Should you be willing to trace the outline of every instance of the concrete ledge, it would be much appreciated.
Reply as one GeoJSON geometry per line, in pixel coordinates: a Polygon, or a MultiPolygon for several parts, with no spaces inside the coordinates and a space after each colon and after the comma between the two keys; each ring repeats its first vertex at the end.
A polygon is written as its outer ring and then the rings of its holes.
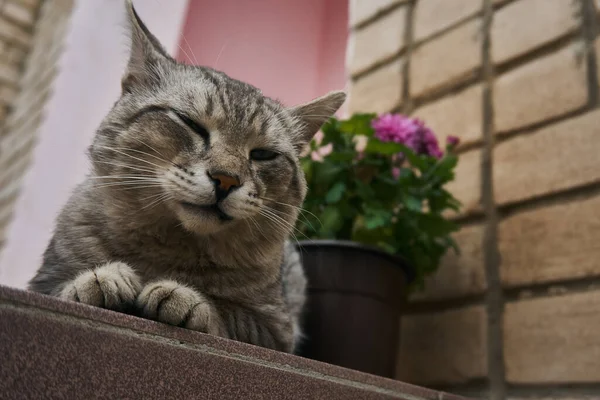
{"type": "Polygon", "coordinates": [[[418,400],[460,400],[460,397],[427,389],[233,341],[223,339],[114,312],[15,289],[0,287],[0,398],[88,399],[93,398],[134,398],[299,399],[395,399],[418,400]]]}

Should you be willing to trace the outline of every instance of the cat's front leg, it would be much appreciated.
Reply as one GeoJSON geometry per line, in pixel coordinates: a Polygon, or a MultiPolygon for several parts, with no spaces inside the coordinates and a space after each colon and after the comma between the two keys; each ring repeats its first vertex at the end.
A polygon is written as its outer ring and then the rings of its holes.
{"type": "Polygon", "coordinates": [[[166,323],[218,336],[227,337],[223,322],[211,300],[194,289],[171,280],[162,280],[146,284],[136,301],[138,308],[144,317],[166,323]]]}
{"type": "Polygon", "coordinates": [[[120,311],[127,310],[133,306],[142,286],[140,279],[132,268],[126,264],[121,262],[112,262],[91,270],[83,272],[73,280],[66,283],[60,293],[58,297],[65,299],[104,308],[120,311]]]}

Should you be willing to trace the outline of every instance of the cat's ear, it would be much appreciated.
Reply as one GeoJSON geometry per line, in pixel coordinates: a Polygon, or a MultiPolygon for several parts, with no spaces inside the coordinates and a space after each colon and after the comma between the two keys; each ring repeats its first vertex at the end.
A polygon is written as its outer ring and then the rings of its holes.
{"type": "Polygon", "coordinates": [[[131,41],[129,59],[125,74],[122,80],[122,91],[127,92],[137,85],[146,85],[156,83],[160,78],[161,65],[174,61],[168,54],[158,40],[147,28],[137,13],[133,5],[131,0],[126,0],[126,9],[131,41]]]}
{"type": "Polygon", "coordinates": [[[299,119],[301,123],[301,127],[300,131],[296,133],[295,140],[295,146],[298,148],[304,148],[327,120],[339,109],[346,99],[346,94],[340,90],[335,92],[331,92],[310,102],[300,105],[294,107],[290,110],[293,116],[299,119]]]}

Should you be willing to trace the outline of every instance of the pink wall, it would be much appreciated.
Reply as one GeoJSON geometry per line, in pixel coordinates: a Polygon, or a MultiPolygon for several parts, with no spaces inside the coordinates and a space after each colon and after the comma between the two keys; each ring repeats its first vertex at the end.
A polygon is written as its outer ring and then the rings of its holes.
{"type": "Polygon", "coordinates": [[[191,0],[184,27],[178,59],[187,60],[184,50],[195,63],[219,69],[233,77],[250,83],[260,88],[266,95],[278,98],[288,105],[301,103],[324,94],[331,90],[341,90],[346,86],[345,53],[347,37],[348,0],[191,0]]]}

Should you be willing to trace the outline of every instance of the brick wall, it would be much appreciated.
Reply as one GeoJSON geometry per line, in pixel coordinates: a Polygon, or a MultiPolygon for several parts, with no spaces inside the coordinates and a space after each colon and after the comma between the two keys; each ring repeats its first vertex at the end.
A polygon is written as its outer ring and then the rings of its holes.
{"type": "Polygon", "coordinates": [[[462,248],[461,256],[448,255],[438,273],[429,280],[426,291],[413,297],[409,314],[403,317],[398,379],[494,399],[575,399],[600,398],[600,256],[600,116],[598,88],[600,66],[596,59],[600,49],[598,3],[593,0],[351,0],[351,33],[348,56],[351,111],[402,112],[423,118],[441,136],[458,135],[461,139],[459,166],[451,190],[465,204],[462,214],[456,217],[463,227],[456,237],[462,248]]]}
{"type": "Polygon", "coordinates": [[[21,179],[29,164],[36,136],[36,131],[43,115],[44,105],[51,90],[52,84],[63,43],[63,39],[74,0],[0,0],[0,249],[5,238],[6,228],[10,220],[14,203],[18,194],[21,179]]]}

